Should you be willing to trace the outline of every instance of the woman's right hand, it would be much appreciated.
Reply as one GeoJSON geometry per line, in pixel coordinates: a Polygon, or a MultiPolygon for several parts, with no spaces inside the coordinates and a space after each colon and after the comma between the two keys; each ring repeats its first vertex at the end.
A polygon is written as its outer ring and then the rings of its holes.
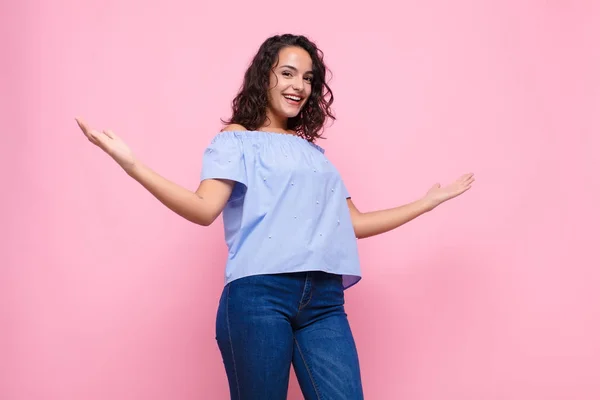
{"type": "Polygon", "coordinates": [[[125,142],[119,137],[109,130],[103,130],[102,132],[90,128],[81,118],[75,118],[80,128],[88,140],[103,150],[110,156],[128,173],[132,170],[136,162],[135,158],[131,150],[125,142]]]}

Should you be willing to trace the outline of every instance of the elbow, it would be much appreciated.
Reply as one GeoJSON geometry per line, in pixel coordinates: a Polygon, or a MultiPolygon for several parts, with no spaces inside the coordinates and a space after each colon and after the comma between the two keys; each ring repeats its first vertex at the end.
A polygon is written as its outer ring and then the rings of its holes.
{"type": "Polygon", "coordinates": [[[206,227],[212,225],[214,221],[218,218],[222,211],[222,207],[219,207],[210,202],[207,201],[202,197],[197,194],[196,195],[200,201],[198,206],[194,206],[194,214],[190,220],[198,225],[206,227]]]}
{"type": "Polygon", "coordinates": [[[197,223],[196,224],[201,226],[206,227],[210,226],[212,223],[212,221],[204,220],[197,220],[193,222],[197,223]]]}
{"type": "Polygon", "coordinates": [[[361,223],[361,218],[360,218],[362,214],[358,212],[354,212],[356,213],[352,213],[351,217],[352,227],[353,225],[354,234],[357,239],[362,239],[362,238],[366,237],[364,228],[362,224],[361,223]]]}
{"type": "Polygon", "coordinates": [[[215,220],[216,220],[217,216],[209,215],[203,215],[196,218],[194,222],[199,225],[205,227],[212,225],[215,220]]]}
{"type": "Polygon", "coordinates": [[[368,237],[370,236],[363,231],[365,230],[359,229],[359,228],[355,226],[354,228],[354,232],[356,239],[363,239],[368,237]]]}
{"type": "Polygon", "coordinates": [[[210,212],[207,210],[203,210],[203,212],[197,212],[188,219],[192,222],[198,225],[205,227],[211,226],[217,218],[219,214],[214,212],[210,212]]]}

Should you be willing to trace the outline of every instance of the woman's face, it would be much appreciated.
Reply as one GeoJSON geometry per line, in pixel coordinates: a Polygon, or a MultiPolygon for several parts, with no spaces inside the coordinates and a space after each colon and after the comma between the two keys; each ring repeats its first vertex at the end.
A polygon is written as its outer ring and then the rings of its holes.
{"type": "Polygon", "coordinates": [[[270,76],[270,80],[268,96],[269,104],[267,113],[269,118],[280,123],[285,127],[288,118],[296,117],[306,103],[311,93],[311,86],[313,78],[312,67],[312,61],[308,52],[301,48],[297,47],[287,47],[280,50],[278,60],[272,69],[270,76]]]}

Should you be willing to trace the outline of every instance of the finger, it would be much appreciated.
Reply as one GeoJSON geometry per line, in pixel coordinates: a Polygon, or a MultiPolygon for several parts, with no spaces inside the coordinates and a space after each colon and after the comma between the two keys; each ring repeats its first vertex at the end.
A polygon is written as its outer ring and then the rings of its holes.
{"type": "Polygon", "coordinates": [[[471,177],[464,179],[462,182],[463,185],[467,185],[471,184],[474,180],[474,177],[471,176],[471,177]]]}
{"type": "Polygon", "coordinates": [[[77,123],[80,128],[85,135],[89,138],[91,129],[89,127],[86,122],[78,118],[76,118],[77,123]]]}
{"type": "Polygon", "coordinates": [[[473,177],[475,175],[472,173],[468,173],[463,175],[462,176],[459,180],[464,181],[466,181],[473,177]]]}
{"type": "Polygon", "coordinates": [[[98,142],[98,136],[99,136],[97,131],[93,130],[89,130],[85,132],[87,133],[86,134],[90,140],[92,140],[96,142],[98,142]]]}
{"type": "Polygon", "coordinates": [[[85,121],[78,117],[75,118],[75,119],[77,123],[81,130],[85,131],[84,132],[88,130],[87,125],[85,122],[85,121]]]}
{"type": "Polygon", "coordinates": [[[99,147],[105,151],[108,149],[108,143],[111,139],[106,136],[103,132],[95,131],[97,130],[92,130],[90,133],[91,137],[93,138],[93,142],[99,147]]]}
{"type": "Polygon", "coordinates": [[[96,135],[93,131],[90,131],[86,136],[90,142],[98,146],[100,144],[96,135]]]}
{"type": "Polygon", "coordinates": [[[112,130],[103,130],[103,133],[107,136],[112,139],[115,139],[116,137],[116,136],[112,130]]]}
{"type": "Polygon", "coordinates": [[[97,130],[93,129],[89,129],[88,132],[90,139],[93,139],[98,142],[104,141],[102,140],[105,139],[105,135],[101,132],[97,130]]]}

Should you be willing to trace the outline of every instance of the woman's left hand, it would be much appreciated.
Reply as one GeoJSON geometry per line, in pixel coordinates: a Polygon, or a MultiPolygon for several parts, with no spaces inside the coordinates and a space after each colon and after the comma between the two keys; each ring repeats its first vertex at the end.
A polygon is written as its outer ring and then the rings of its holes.
{"type": "Polygon", "coordinates": [[[438,183],[432,186],[425,195],[425,201],[430,204],[432,209],[444,202],[460,195],[470,189],[472,184],[474,181],[474,173],[468,173],[463,175],[453,182],[448,185],[443,187],[438,183]]]}

